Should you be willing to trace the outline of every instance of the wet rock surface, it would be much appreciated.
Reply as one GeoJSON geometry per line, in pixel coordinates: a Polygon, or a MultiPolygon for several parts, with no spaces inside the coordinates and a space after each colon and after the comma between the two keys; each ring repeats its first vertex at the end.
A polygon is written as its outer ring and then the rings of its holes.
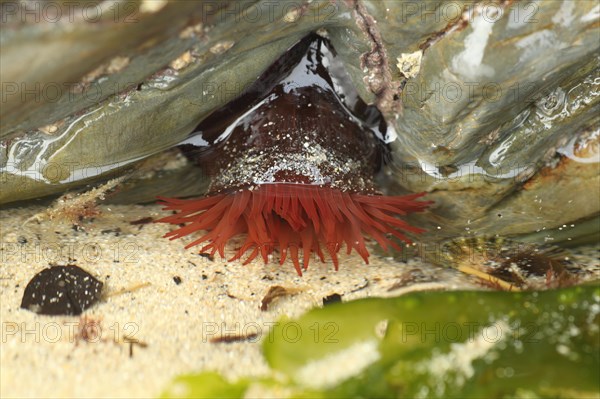
{"type": "MultiPolygon", "coordinates": [[[[101,18],[81,17],[83,7],[75,8],[58,20],[23,18],[22,5],[2,4],[6,24],[1,34],[3,101],[0,131],[0,176],[3,185],[0,202],[7,203],[58,193],[135,169],[139,163],[185,140],[200,121],[241,93],[278,57],[305,35],[316,31],[328,37],[363,101],[376,105],[396,132],[392,162],[381,185],[388,192],[427,191],[437,205],[428,215],[419,216],[419,223],[431,230],[428,238],[441,240],[458,235],[492,233],[577,242],[596,231],[600,203],[589,195],[598,182],[599,75],[599,14],[593,1],[496,2],[430,1],[425,7],[413,2],[381,1],[343,1],[281,2],[276,5],[266,0],[238,2],[186,2],[185,8],[167,2],[141,3],[125,9],[116,18],[106,2],[99,3],[101,18]],[[568,236],[559,228],[575,225],[568,236]],[[24,75],[18,65],[32,64],[24,75]],[[38,48],[42,35],[46,48],[38,48]],[[57,98],[50,89],[60,87],[57,98]]],[[[147,188],[144,195],[132,194],[129,202],[151,201],[155,194],[147,188]]],[[[182,178],[181,190],[190,193],[189,183],[182,178]]],[[[169,182],[173,193],[178,194],[177,183],[169,182]]],[[[120,193],[120,201],[128,201],[127,193],[120,193]]]]}

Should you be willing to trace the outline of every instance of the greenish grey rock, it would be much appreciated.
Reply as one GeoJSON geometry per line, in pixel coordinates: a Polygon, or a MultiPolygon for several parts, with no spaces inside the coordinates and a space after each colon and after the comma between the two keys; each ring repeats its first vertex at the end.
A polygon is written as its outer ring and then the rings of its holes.
{"type": "MultiPolygon", "coordinates": [[[[594,2],[557,0],[522,2],[427,1],[291,1],[249,0],[230,2],[124,2],[116,9],[103,10],[99,21],[81,17],[36,23],[22,18],[17,3],[3,2],[3,28],[0,35],[3,104],[0,117],[0,204],[35,198],[91,184],[138,167],[139,162],[179,144],[208,115],[237,96],[296,41],[313,31],[328,36],[362,99],[377,105],[398,136],[392,143],[393,159],[381,184],[384,192],[427,191],[435,206],[412,222],[428,229],[425,239],[443,240],[458,235],[500,234],[538,237],[540,232],[553,231],[565,224],[585,226],[600,213],[600,203],[589,196],[600,175],[594,163],[564,162],[564,152],[579,137],[590,149],[597,148],[600,108],[599,16],[594,2]],[[58,98],[51,97],[50,87],[61,87],[58,98]]],[[[563,239],[577,242],[591,233],[582,226],[563,239]]],[[[72,11],[78,16],[87,5],[80,4],[72,11]]],[[[137,194],[131,200],[150,201],[137,194]]],[[[183,187],[180,195],[192,193],[183,187]]]]}
{"type": "Polygon", "coordinates": [[[201,2],[194,1],[178,4],[167,4],[158,12],[144,12],[139,2],[132,1],[100,5],[93,1],[81,2],[60,1],[49,4],[38,2],[17,7],[16,2],[4,2],[3,7],[3,29],[0,35],[2,82],[2,101],[0,138],[12,137],[18,130],[25,131],[46,125],[92,106],[113,94],[132,88],[180,54],[191,44],[192,39],[176,40],[178,33],[194,18],[199,18],[202,9],[201,2]],[[108,63],[115,57],[128,57],[130,62],[120,71],[94,81],[89,87],[76,89],[82,77],[104,63],[108,63]]]}
{"type": "MultiPolygon", "coordinates": [[[[502,139],[508,136],[511,130],[497,132],[498,140],[488,143],[482,139],[504,124],[515,119],[537,99],[549,94],[559,86],[572,86],[583,81],[590,69],[599,67],[597,58],[599,30],[595,19],[587,16],[595,14],[593,2],[568,2],[550,1],[516,4],[507,10],[499,6],[482,8],[480,15],[476,6],[468,25],[442,37],[439,41],[425,50],[419,75],[407,82],[403,94],[404,113],[396,122],[400,138],[398,145],[403,151],[433,165],[460,165],[477,159],[491,144],[493,152],[506,145],[502,139]]],[[[517,144],[512,151],[518,151],[520,161],[536,162],[542,156],[534,145],[531,149],[517,144]]],[[[505,170],[513,167],[513,158],[504,156],[508,163],[498,163],[505,170]]],[[[547,136],[543,130],[537,128],[536,133],[547,136]]],[[[590,90],[589,95],[597,96],[597,90],[590,90]]]]}

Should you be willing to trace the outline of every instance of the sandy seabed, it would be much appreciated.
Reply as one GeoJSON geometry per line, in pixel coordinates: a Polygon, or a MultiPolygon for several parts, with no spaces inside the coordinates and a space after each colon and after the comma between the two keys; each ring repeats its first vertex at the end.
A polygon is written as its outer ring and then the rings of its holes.
{"type": "Polygon", "coordinates": [[[163,224],[130,224],[145,217],[157,218],[165,214],[157,206],[99,206],[102,214],[76,228],[70,223],[57,220],[36,221],[27,219],[46,208],[34,206],[4,210],[1,215],[0,317],[2,322],[0,397],[157,397],[176,375],[214,369],[229,378],[264,375],[270,370],[261,354],[260,339],[268,335],[268,327],[283,316],[296,317],[310,309],[322,305],[324,297],[337,293],[346,301],[369,296],[396,296],[410,290],[445,288],[480,288],[470,279],[454,270],[443,269],[411,260],[405,263],[372,254],[368,266],[356,254],[340,257],[340,269],[337,273],[331,265],[313,261],[303,277],[297,276],[290,262],[280,266],[276,262],[266,265],[259,261],[246,266],[201,256],[194,249],[184,250],[183,246],[192,239],[169,241],[160,237],[171,227],[163,224]],[[44,316],[19,308],[24,290],[32,276],[52,264],[74,264],[86,270],[104,283],[105,298],[82,315],[98,324],[87,341],[81,338],[79,328],[80,316],[44,316]],[[261,300],[270,288],[277,285],[297,290],[298,294],[276,299],[265,312],[260,310],[261,300]],[[214,343],[215,338],[258,332],[257,340],[230,343],[214,343]],[[419,283],[402,287],[402,280],[410,270],[418,270],[419,283]],[[129,344],[125,339],[136,340],[142,344],[129,344]]]}

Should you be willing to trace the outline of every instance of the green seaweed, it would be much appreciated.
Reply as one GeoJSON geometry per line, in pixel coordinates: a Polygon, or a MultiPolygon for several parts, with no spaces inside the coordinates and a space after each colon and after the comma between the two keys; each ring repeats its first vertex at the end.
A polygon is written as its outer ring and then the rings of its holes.
{"type": "Polygon", "coordinates": [[[161,396],[164,398],[185,398],[208,397],[216,397],[239,398],[243,397],[244,393],[248,386],[248,382],[243,380],[231,383],[226,380],[219,374],[215,372],[206,372],[204,373],[178,376],[171,385],[161,396]]]}
{"type": "MultiPolygon", "coordinates": [[[[600,287],[595,285],[540,292],[422,292],[395,298],[373,298],[338,304],[310,311],[297,320],[285,319],[276,324],[263,341],[264,356],[276,374],[284,374],[288,378],[264,379],[257,381],[267,390],[285,392],[294,397],[552,397],[600,397],[600,287]],[[364,354],[369,359],[352,374],[335,379],[321,378],[333,371],[350,366],[352,350],[360,358],[364,354]]],[[[242,393],[256,382],[247,380],[228,385],[218,374],[203,373],[178,379],[177,383],[189,384],[195,396],[210,397],[242,393]]]]}

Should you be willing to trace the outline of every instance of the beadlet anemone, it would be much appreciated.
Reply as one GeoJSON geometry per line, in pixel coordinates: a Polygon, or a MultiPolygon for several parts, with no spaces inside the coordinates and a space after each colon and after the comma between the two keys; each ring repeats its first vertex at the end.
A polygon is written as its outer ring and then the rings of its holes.
{"type": "Polygon", "coordinates": [[[233,237],[245,235],[245,239],[229,261],[241,259],[248,253],[244,265],[261,255],[266,264],[270,255],[278,251],[281,265],[289,255],[298,274],[307,269],[313,252],[325,263],[324,249],[328,253],[337,271],[339,266],[338,253],[345,243],[348,255],[353,249],[368,263],[367,237],[373,238],[385,251],[390,247],[401,249],[396,239],[410,243],[407,233],[421,233],[422,229],[410,225],[397,216],[423,211],[431,202],[417,201],[424,193],[399,196],[384,196],[376,189],[374,179],[388,154],[386,125],[376,108],[365,104],[351,87],[347,73],[336,63],[334,51],[326,40],[314,34],[302,40],[271,66],[257,81],[235,100],[205,119],[181,147],[187,155],[213,176],[205,197],[197,199],[159,198],[166,209],[177,212],[158,221],[182,226],[164,235],[172,240],[199,232],[199,237],[185,247],[201,245],[200,252],[225,257],[225,246],[233,237]]]}

